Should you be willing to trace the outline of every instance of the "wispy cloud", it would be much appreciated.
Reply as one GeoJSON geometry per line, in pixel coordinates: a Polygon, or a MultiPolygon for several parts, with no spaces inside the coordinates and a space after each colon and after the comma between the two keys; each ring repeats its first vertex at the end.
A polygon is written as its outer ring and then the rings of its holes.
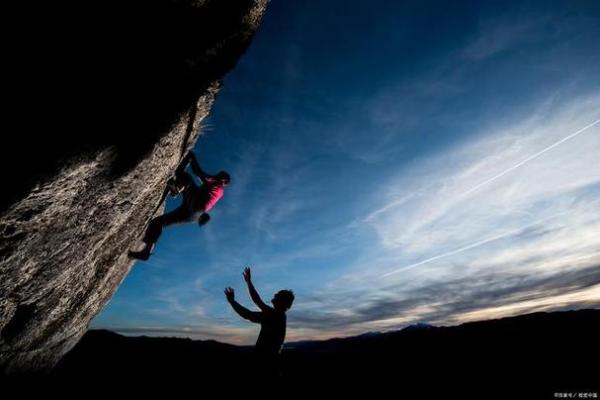
{"type": "Polygon", "coordinates": [[[539,39],[541,29],[552,20],[548,17],[540,16],[533,18],[530,16],[516,16],[511,14],[503,18],[483,19],[479,21],[479,31],[476,37],[464,50],[464,55],[468,58],[476,60],[481,60],[492,56],[515,47],[525,42],[531,42],[539,39]]]}
{"type": "Polygon", "coordinates": [[[571,141],[563,142],[561,147],[541,158],[532,159],[530,154],[540,154],[539,149],[548,149],[547,143],[560,143],[554,138],[564,138],[565,132],[576,132],[597,120],[600,113],[600,99],[592,96],[558,112],[559,107],[541,110],[527,120],[508,127],[488,129],[492,132],[482,133],[479,139],[462,144],[455,149],[428,160],[401,175],[396,181],[387,185],[387,193],[381,195],[391,199],[366,218],[374,227],[389,247],[402,245],[405,249],[417,251],[420,246],[426,247],[438,238],[448,243],[461,241],[466,236],[475,240],[482,238],[481,231],[490,233],[490,226],[498,233],[507,228],[518,228],[521,224],[564,210],[566,198],[560,196],[598,182],[599,176],[595,161],[595,152],[600,146],[596,124],[571,141]],[[407,193],[416,194],[408,202],[390,209],[390,203],[395,203],[397,195],[403,196],[407,193]],[[532,163],[511,176],[506,174],[528,158],[532,163]],[[488,182],[486,189],[476,193],[473,188],[482,186],[480,182],[488,182]],[[490,177],[497,177],[493,186],[490,177]],[[388,209],[385,214],[379,212],[383,209],[388,209]]]}
{"type": "Polygon", "coordinates": [[[376,231],[380,241],[337,281],[330,283],[317,299],[300,306],[297,326],[326,326],[332,333],[396,328],[417,321],[451,323],[473,317],[508,315],[522,310],[551,309],[555,298],[557,307],[564,307],[571,299],[574,304],[597,306],[600,302],[600,252],[600,168],[596,160],[600,150],[600,129],[596,121],[600,115],[600,97],[582,98],[567,104],[542,107],[528,119],[500,127],[482,128],[483,133],[468,136],[478,138],[416,163],[393,179],[374,198],[388,199],[362,220],[376,231]]]}
{"type": "Polygon", "coordinates": [[[400,269],[383,274],[382,277],[387,277],[402,272],[406,272],[408,269],[413,268],[435,261],[458,254],[495,241],[505,238],[518,235],[519,234],[525,232],[532,227],[539,225],[562,214],[557,215],[545,218],[539,221],[534,222],[522,227],[505,232],[480,240],[474,242],[451,251],[436,255],[421,261],[411,264],[400,269]]]}

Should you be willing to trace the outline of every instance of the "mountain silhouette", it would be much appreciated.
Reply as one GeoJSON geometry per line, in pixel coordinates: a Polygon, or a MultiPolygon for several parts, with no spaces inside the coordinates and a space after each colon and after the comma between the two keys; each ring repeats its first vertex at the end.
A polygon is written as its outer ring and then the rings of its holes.
{"type": "MultiPolygon", "coordinates": [[[[598,382],[597,370],[590,365],[600,354],[597,342],[600,337],[600,310],[581,310],[547,313],[543,312],[501,319],[466,323],[458,326],[440,327],[418,324],[402,330],[326,340],[289,343],[283,353],[283,374],[281,382],[293,388],[324,384],[337,390],[347,391],[357,386],[390,387],[413,392],[423,390],[427,393],[477,395],[487,398],[516,391],[538,398],[551,398],[557,391],[591,391],[598,382]]],[[[192,382],[200,376],[205,383],[217,384],[225,379],[252,378],[252,348],[229,345],[213,341],[199,341],[177,338],[126,337],[112,332],[92,330],[88,332],[77,346],[60,362],[53,375],[57,380],[90,377],[105,380],[126,376],[131,380],[192,382]]]]}

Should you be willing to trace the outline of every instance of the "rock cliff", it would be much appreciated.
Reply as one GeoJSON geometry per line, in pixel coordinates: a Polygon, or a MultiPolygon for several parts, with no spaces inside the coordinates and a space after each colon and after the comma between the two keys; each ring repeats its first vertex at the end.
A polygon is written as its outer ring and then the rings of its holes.
{"type": "Polygon", "coordinates": [[[136,243],[149,219],[160,210],[164,186],[185,152],[193,146],[219,89],[221,79],[235,64],[248,45],[264,13],[267,0],[138,0],[126,1],[107,0],[102,2],[85,2],[35,5],[29,2],[20,10],[12,10],[12,18],[31,38],[9,46],[9,75],[16,85],[10,92],[11,135],[3,139],[0,155],[3,187],[0,204],[0,367],[3,374],[44,372],[53,366],[84,334],[90,321],[110,299],[132,266],[126,251],[136,243]]]}

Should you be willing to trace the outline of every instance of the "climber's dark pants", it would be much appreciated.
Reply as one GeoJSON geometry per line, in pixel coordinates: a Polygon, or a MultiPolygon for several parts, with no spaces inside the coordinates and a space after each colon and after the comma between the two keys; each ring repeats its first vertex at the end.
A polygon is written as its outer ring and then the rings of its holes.
{"type": "Polygon", "coordinates": [[[152,219],[145,233],[143,240],[146,244],[154,244],[161,235],[163,227],[176,224],[196,222],[204,211],[202,198],[203,194],[200,188],[194,182],[191,176],[184,172],[178,173],[173,183],[176,186],[184,188],[182,192],[183,198],[182,204],[174,210],[152,219]]]}

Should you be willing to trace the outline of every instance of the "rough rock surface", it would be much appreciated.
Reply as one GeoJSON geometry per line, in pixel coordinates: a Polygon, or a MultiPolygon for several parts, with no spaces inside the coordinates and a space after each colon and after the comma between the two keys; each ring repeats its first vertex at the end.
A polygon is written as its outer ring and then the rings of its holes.
{"type": "Polygon", "coordinates": [[[15,118],[21,126],[12,144],[3,146],[1,155],[4,185],[0,207],[0,372],[5,373],[33,373],[48,370],[85,334],[90,321],[110,299],[132,266],[127,252],[138,240],[149,219],[160,210],[164,186],[185,152],[193,146],[199,134],[201,122],[209,112],[223,76],[234,65],[249,43],[265,10],[266,0],[172,0],[120,2],[108,0],[97,4],[75,5],[76,10],[67,15],[54,3],[51,10],[26,11],[24,19],[40,36],[20,59],[13,67],[24,84],[14,94],[15,118]],[[30,114],[33,91],[35,95],[35,112],[30,114]]]}

